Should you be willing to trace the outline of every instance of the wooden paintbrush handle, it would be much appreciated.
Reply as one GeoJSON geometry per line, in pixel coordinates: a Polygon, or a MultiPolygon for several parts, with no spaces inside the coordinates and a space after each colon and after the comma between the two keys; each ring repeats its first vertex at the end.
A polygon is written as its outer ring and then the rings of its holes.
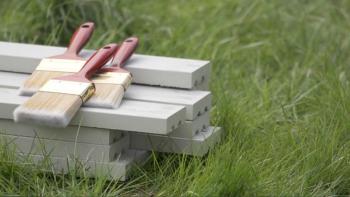
{"type": "Polygon", "coordinates": [[[90,79],[95,72],[100,68],[106,64],[111,58],[117,49],[118,48],[117,44],[110,44],[101,48],[90,57],[87,61],[84,66],[77,74],[78,75],[83,77],[87,79],[90,79]]]}
{"type": "Polygon", "coordinates": [[[65,54],[75,56],[77,56],[82,49],[87,43],[92,35],[92,34],[94,30],[94,23],[92,22],[87,22],[83,24],[74,32],[74,33],[70,40],[70,43],[65,54]]]}
{"type": "Polygon", "coordinates": [[[129,59],[136,49],[138,45],[138,38],[136,37],[131,37],[125,40],[124,41],[117,51],[114,57],[113,58],[111,65],[114,67],[122,67],[128,59],[129,59]]]}

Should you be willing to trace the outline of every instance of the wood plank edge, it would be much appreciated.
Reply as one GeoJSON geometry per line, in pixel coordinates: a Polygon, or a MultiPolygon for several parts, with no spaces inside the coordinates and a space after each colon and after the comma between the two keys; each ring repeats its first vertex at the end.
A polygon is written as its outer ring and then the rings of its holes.
{"type": "Polygon", "coordinates": [[[191,139],[185,138],[169,137],[143,134],[131,133],[131,142],[130,147],[134,149],[149,150],[151,151],[172,153],[185,154],[197,156],[203,156],[211,149],[221,140],[222,128],[218,127],[210,127],[207,132],[202,132],[198,134],[191,139]]]}

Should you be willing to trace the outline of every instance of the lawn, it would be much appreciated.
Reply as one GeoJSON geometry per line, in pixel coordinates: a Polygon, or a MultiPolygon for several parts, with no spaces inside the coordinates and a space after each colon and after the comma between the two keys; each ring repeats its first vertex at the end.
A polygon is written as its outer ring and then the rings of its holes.
{"type": "Polygon", "coordinates": [[[96,48],[106,43],[120,40],[131,35],[137,35],[140,39],[138,53],[212,60],[212,72],[210,89],[213,93],[213,107],[211,113],[211,124],[224,127],[225,133],[223,141],[203,159],[180,155],[154,154],[146,166],[135,170],[130,181],[124,183],[110,182],[99,176],[95,179],[75,178],[75,172],[68,176],[44,174],[37,168],[24,168],[8,162],[13,156],[12,150],[0,149],[0,194],[73,196],[80,195],[103,195],[210,196],[319,196],[350,195],[350,68],[350,2],[345,0],[254,0],[207,0],[203,1],[167,0],[131,1],[123,0],[105,1],[89,0],[58,0],[38,1],[5,0],[0,2],[0,40],[67,46],[71,33],[78,24],[88,20],[95,21],[97,29],[88,47],[96,48]]]}

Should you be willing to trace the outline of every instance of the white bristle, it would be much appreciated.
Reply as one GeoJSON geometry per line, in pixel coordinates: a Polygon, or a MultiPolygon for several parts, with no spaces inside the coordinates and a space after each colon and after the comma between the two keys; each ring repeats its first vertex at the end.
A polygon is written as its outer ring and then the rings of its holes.
{"type": "Polygon", "coordinates": [[[118,108],[124,95],[124,89],[122,85],[111,84],[103,83],[95,83],[95,92],[85,104],[84,102],[84,106],[92,107],[111,108],[118,108]]]}
{"type": "Polygon", "coordinates": [[[79,109],[82,104],[81,96],[75,95],[66,94],[47,92],[38,92],[24,103],[15,109],[14,114],[14,118],[15,122],[23,122],[27,123],[44,125],[54,127],[66,127],[79,109]]]}
{"type": "Polygon", "coordinates": [[[49,71],[35,70],[26,80],[19,90],[19,95],[26,96],[30,96],[34,94],[49,80],[53,78],[70,74],[72,73],[66,72],[49,71]]]}

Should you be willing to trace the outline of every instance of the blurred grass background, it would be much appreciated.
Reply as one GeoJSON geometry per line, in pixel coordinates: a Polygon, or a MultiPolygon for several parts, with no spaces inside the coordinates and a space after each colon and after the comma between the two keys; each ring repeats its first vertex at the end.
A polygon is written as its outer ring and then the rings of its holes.
{"type": "Polygon", "coordinates": [[[1,148],[0,177],[0,191],[2,195],[9,194],[42,196],[50,195],[71,196],[92,195],[189,196],[323,196],[350,195],[350,141],[350,127],[349,52],[350,2],[345,0],[259,0],[209,0],[201,1],[167,0],[130,1],[124,0],[46,0],[2,0],[0,4],[0,40],[7,41],[45,44],[66,46],[75,27],[89,19],[96,23],[96,30],[87,48],[96,48],[110,42],[119,41],[128,36],[137,35],[141,40],[138,53],[211,60],[213,65],[210,89],[213,93],[213,108],[211,112],[211,122],[224,128],[226,134],[223,142],[204,158],[196,158],[178,155],[155,154],[146,166],[134,171],[132,181],[124,183],[108,182],[102,176],[95,179],[77,178],[73,174],[66,176],[40,173],[38,168],[24,168],[8,162],[13,156],[10,151],[1,148]]]}

